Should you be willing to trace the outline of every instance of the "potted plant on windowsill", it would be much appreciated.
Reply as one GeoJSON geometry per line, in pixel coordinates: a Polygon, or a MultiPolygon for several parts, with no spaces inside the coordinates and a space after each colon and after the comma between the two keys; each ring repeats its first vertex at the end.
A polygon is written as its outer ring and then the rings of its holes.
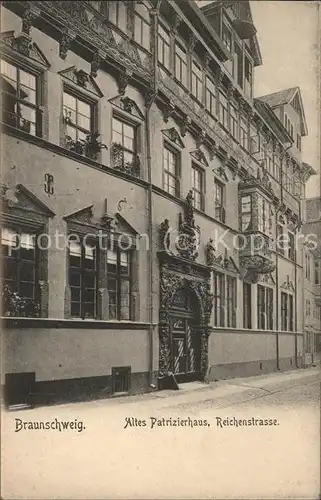
{"type": "Polygon", "coordinates": [[[34,300],[27,300],[19,295],[17,292],[12,291],[8,285],[4,285],[3,289],[1,294],[2,302],[3,315],[7,317],[31,317],[35,318],[40,316],[40,307],[38,303],[34,300]]]}
{"type": "Polygon", "coordinates": [[[99,152],[103,149],[107,149],[107,146],[100,141],[98,139],[100,135],[99,132],[95,132],[86,135],[86,139],[84,140],[80,139],[75,141],[70,136],[66,136],[66,146],[69,150],[74,152],[78,154],[85,155],[85,156],[94,160],[97,160],[99,152]]]}

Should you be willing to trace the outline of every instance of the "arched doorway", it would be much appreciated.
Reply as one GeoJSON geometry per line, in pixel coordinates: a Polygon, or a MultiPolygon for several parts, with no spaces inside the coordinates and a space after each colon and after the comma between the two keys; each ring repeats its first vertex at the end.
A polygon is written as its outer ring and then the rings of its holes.
{"type": "Polygon", "coordinates": [[[170,349],[171,353],[170,360],[170,369],[174,374],[178,383],[201,379],[201,340],[200,319],[196,294],[185,284],[178,289],[173,297],[169,311],[169,319],[170,349]]]}

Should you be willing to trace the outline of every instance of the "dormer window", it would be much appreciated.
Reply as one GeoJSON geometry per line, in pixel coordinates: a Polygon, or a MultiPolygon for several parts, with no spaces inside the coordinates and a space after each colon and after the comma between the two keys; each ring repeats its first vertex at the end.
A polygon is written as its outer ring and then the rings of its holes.
{"type": "Polygon", "coordinates": [[[294,132],[293,125],[291,122],[291,121],[287,115],[288,114],[284,114],[284,125],[287,131],[292,138],[293,140],[294,136],[294,132]]]}

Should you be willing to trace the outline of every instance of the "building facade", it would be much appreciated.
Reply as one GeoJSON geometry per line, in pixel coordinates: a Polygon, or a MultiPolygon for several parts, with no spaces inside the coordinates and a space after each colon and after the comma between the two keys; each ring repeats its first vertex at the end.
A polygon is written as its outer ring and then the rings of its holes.
{"type": "Polygon", "coordinates": [[[321,355],[321,250],[320,246],[321,238],[321,201],[320,197],[305,199],[305,206],[303,231],[312,244],[305,246],[304,251],[304,285],[305,292],[304,296],[305,320],[305,334],[306,340],[305,344],[306,360],[306,364],[320,361],[321,355]]]}
{"type": "Polygon", "coordinates": [[[80,399],[154,390],[168,373],[174,373],[178,381],[209,380],[304,366],[303,251],[295,246],[302,224],[301,199],[305,183],[315,170],[301,160],[301,139],[308,134],[300,91],[297,87],[259,98],[253,96],[254,72],[262,62],[249,2],[213,2],[200,10],[196,2],[148,1],[137,2],[49,2],[3,2],[1,44],[3,174],[2,178],[3,334],[5,351],[2,381],[9,404],[21,404],[32,395],[34,402],[80,399]]]}

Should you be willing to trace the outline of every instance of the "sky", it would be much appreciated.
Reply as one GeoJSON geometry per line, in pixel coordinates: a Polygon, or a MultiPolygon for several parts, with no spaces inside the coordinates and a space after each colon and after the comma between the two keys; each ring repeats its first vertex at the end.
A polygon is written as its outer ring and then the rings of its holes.
{"type": "MultiPolygon", "coordinates": [[[[308,136],[302,139],[302,160],[312,165],[314,169],[320,172],[320,122],[321,118],[320,87],[318,93],[318,78],[320,83],[320,53],[318,58],[318,37],[321,33],[318,24],[318,9],[321,13],[321,3],[306,1],[283,1],[258,0],[250,2],[254,21],[257,31],[263,62],[262,66],[255,69],[255,81],[254,94],[258,96],[296,86],[300,87],[308,128],[308,136]]],[[[313,176],[307,184],[306,193],[308,197],[320,196],[320,177],[313,176]]]]}
{"type": "MultiPolygon", "coordinates": [[[[254,77],[254,95],[258,96],[297,86],[300,87],[308,128],[308,136],[302,139],[302,160],[312,165],[314,169],[320,172],[320,146],[321,138],[320,129],[321,113],[320,92],[321,88],[320,61],[318,63],[318,38],[321,34],[321,2],[313,1],[256,0],[250,2],[254,22],[257,32],[263,62],[262,66],[255,68],[254,77]],[[318,90],[318,71],[320,85],[318,90]]],[[[312,197],[320,195],[320,177],[313,176],[307,184],[306,195],[312,197]]],[[[205,0],[198,2],[200,6],[210,2],[205,0]]]]}

